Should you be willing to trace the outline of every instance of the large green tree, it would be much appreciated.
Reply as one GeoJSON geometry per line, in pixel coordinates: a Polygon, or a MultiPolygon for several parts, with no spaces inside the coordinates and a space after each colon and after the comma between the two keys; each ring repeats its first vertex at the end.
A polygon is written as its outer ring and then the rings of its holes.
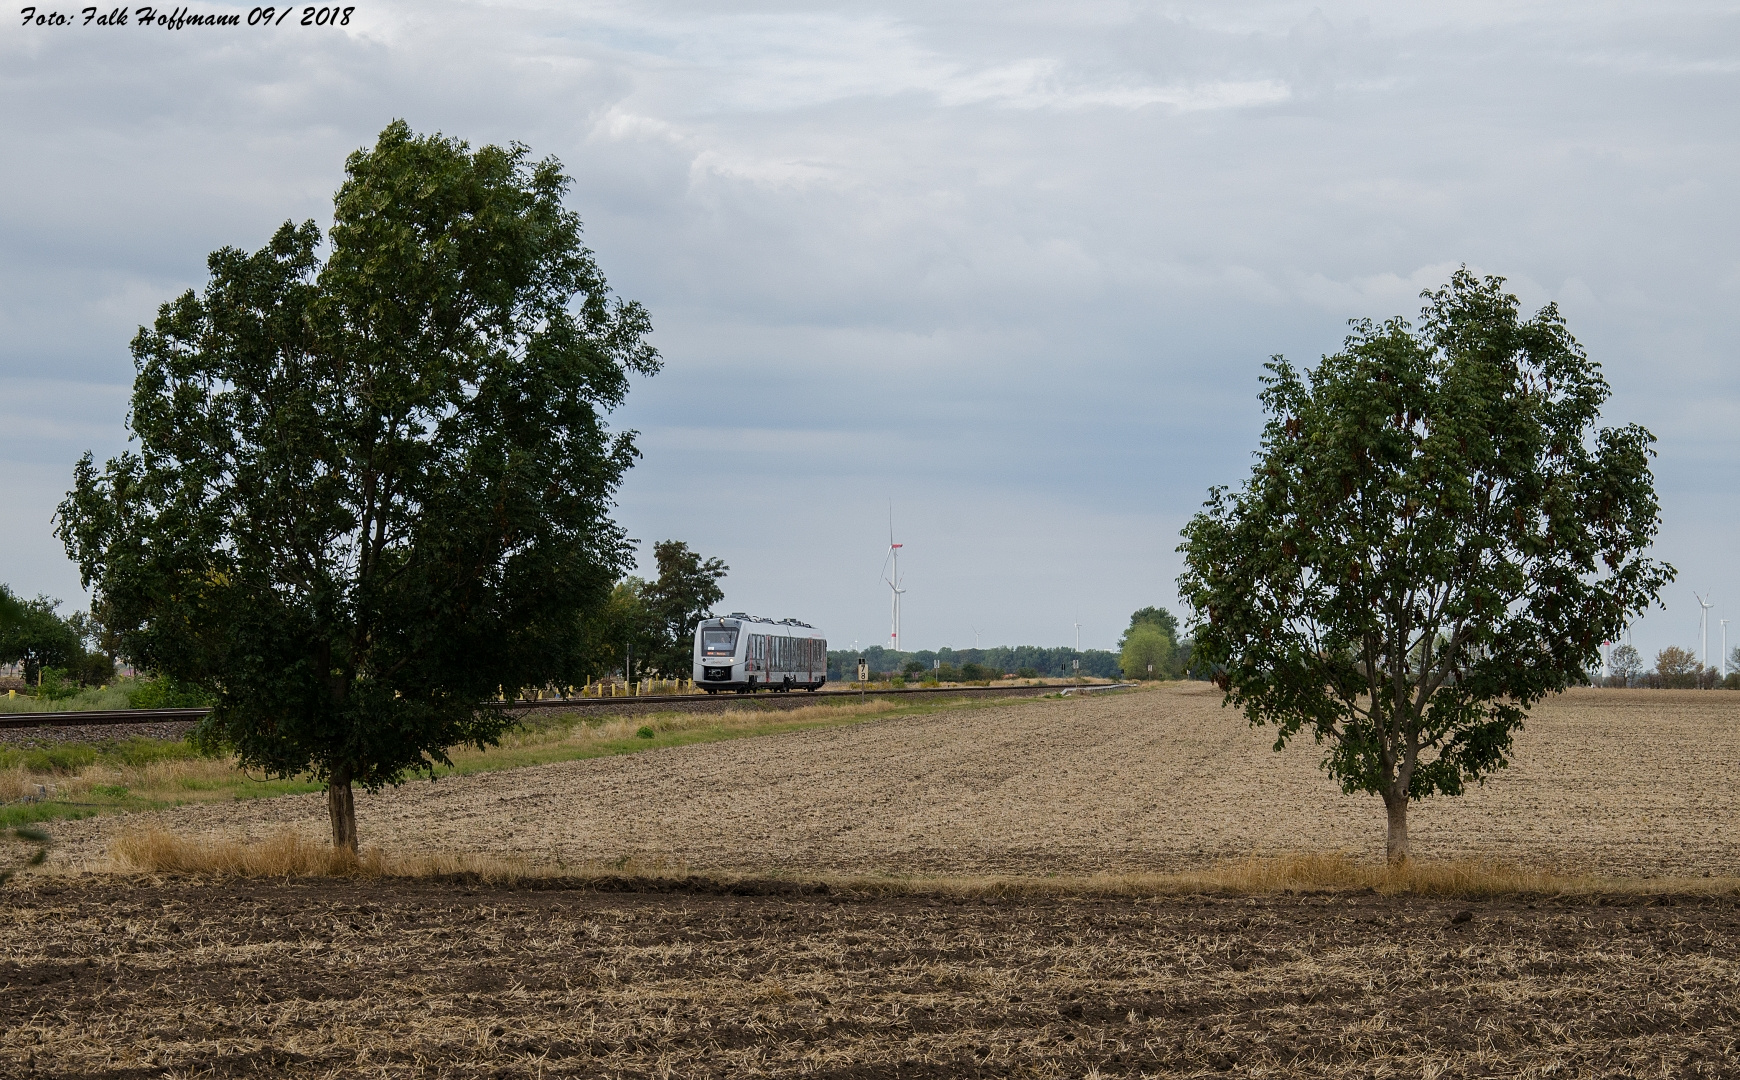
{"type": "Polygon", "coordinates": [[[730,569],[718,558],[703,558],[680,541],[666,540],[653,547],[659,576],[648,585],[643,595],[648,608],[656,618],[658,628],[656,650],[647,658],[653,667],[666,676],[681,676],[691,672],[693,660],[693,635],[698,622],[711,615],[713,606],[725,595],[718,583],[730,569]]]}
{"type": "Polygon", "coordinates": [[[564,197],[570,183],[555,160],[532,161],[525,146],[471,148],[459,140],[418,136],[398,121],[347,160],[324,259],[316,225],[287,223],[255,254],[227,247],[209,257],[209,284],[173,300],[131,343],[137,371],[129,421],[137,446],[98,469],[87,454],[60,512],[60,534],[135,662],[211,694],[216,704],[195,735],[203,747],[234,750],[244,767],[283,777],[308,773],[326,784],[335,845],[356,848],[353,784],[374,790],[445,761],[449,746],[492,744],[509,720],[484,704],[499,692],[564,679],[578,661],[577,623],[608,596],[630,553],[609,513],[613,492],[637,455],[630,432],[611,433],[603,415],[623,401],[631,374],[657,370],[642,307],[613,299],[564,197]]]}
{"type": "Polygon", "coordinates": [[[1177,618],[1163,607],[1147,606],[1132,613],[1129,626],[1119,641],[1117,649],[1125,678],[1160,679],[1175,677],[1181,671],[1183,658],[1180,650],[1177,618]],[[1159,632],[1166,646],[1156,655],[1150,630],[1159,632]],[[1140,640],[1137,653],[1131,653],[1131,643],[1140,640]],[[1131,662],[1137,664],[1135,668],[1130,667],[1131,662]],[[1151,675],[1148,667],[1153,664],[1151,675]]]}
{"type": "Polygon", "coordinates": [[[6,585],[0,583],[0,664],[20,663],[26,684],[39,684],[44,668],[76,669],[85,654],[78,626],[57,615],[58,600],[41,595],[28,602],[16,597],[6,585]]]}
{"type": "Polygon", "coordinates": [[[1644,556],[1659,525],[1650,466],[1652,436],[1639,426],[1596,427],[1609,388],[1551,304],[1526,320],[1500,278],[1478,278],[1464,270],[1428,298],[1418,333],[1403,319],[1356,322],[1343,350],[1303,374],[1277,356],[1260,397],[1269,417],[1251,476],[1237,493],[1218,488],[1184,531],[1182,593],[1193,611],[1196,654],[1253,724],[1275,724],[1277,751],[1302,730],[1326,747],[1325,766],[1345,791],[1379,794],[1387,810],[1389,857],[1407,858],[1407,806],[1431,794],[1454,795],[1508,762],[1513,734],[1533,704],[1595,668],[1601,646],[1655,600],[1674,570],[1644,556]]]}
{"type": "Polygon", "coordinates": [[[1120,650],[1120,662],[1124,678],[1142,680],[1164,679],[1168,676],[1174,650],[1173,641],[1158,623],[1144,622],[1133,626],[1123,638],[1120,650]]]}

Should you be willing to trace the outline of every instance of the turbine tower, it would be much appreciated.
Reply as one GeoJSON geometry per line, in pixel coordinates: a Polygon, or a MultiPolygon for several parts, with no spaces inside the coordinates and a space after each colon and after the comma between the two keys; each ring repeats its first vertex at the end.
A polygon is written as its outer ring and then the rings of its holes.
{"type": "Polygon", "coordinates": [[[905,590],[900,587],[900,576],[898,570],[898,551],[903,545],[895,542],[892,524],[892,507],[890,501],[889,520],[889,528],[890,536],[888,556],[885,562],[883,579],[890,585],[892,596],[892,618],[890,639],[894,652],[900,652],[900,632],[901,598],[905,590]]]}
{"type": "Polygon", "coordinates": [[[1726,627],[1728,623],[1728,619],[1720,619],[1721,633],[1721,678],[1725,684],[1728,673],[1727,667],[1728,655],[1726,645],[1726,627]]]}
{"type": "Polygon", "coordinates": [[[1714,606],[1695,594],[1694,595],[1701,607],[1701,623],[1702,651],[1700,659],[1700,683],[1703,671],[1707,669],[1707,621],[1708,611],[1714,606]]]}

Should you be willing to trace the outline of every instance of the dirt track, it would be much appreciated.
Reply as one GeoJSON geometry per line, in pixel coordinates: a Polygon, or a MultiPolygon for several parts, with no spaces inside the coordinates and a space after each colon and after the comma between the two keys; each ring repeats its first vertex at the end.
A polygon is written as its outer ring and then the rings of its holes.
{"type": "MultiPolygon", "coordinates": [[[[1382,850],[1382,809],[1373,797],[1344,797],[1320,771],[1309,742],[1275,755],[1267,731],[1253,731],[1204,684],[1176,685],[1100,699],[1028,702],[427,782],[357,799],[364,842],[396,852],[463,850],[577,864],[633,859],[645,864],[749,871],[1038,874],[1181,869],[1255,852],[1339,850],[1372,857],[1382,850]]],[[[1740,801],[1731,797],[1731,778],[1740,774],[1740,692],[1582,691],[1541,705],[1516,744],[1515,765],[1469,795],[1418,805],[1410,829],[1419,857],[1492,856],[1527,865],[1627,875],[1692,875],[1740,870],[1740,801]]],[[[326,828],[321,797],[301,797],[182,808],[161,817],[177,833],[267,834],[288,824],[320,836],[326,828]]],[[[116,818],[58,825],[54,865],[99,867],[116,818]]]]}
{"type": "Polygon", "coordinates": [[[1240,899],[972,901],[803,894],[734,896],[492,890],[448,882],[180,882],[39,878],[0,889],[0,1077],[381,1076],[823,1077],[850,1078],[1231,1076],[1344,1077],[1736,1076],[1740,914],[1732,900],[1438,902],[1359,896],[1240,899]]]}

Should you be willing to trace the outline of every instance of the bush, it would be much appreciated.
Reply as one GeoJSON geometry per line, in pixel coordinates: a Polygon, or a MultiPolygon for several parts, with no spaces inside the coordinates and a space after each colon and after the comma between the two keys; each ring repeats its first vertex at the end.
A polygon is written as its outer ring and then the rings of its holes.
{"type": "Polygon", "coordinates": [[[120,742],[88,743],[64,743],[30,746],[0,745],[0,770],[22,766],[29,772],[41,774],[72,774],[92,765],[126,766],[137,767],[160,761],[187,760],[199,757],[198,751],[186,740],[159,740],[136,736],[120,742]]]}
{"type": "Polygon", "coordinates": [[[169,678],[160,677],[141,681],[129,695],[128,704],[131,709],[149,709],[198,708],[209,706],[211,702],[209,696],[199,689],[169,678]]]}
{"type": "Polygon", "coordinates": [[[656,737],[656,731],[650,726],[643,725],[635,732],[638,738],[651,740],[656,737]]]}
{"type": "Polygon", "coordinates": [[[1030,666],[1026,666],[1018,669],[1016,673],[1019,678],[1028,679],[1039,678],[1039,671],[1035,668],[1030,666]]]}
{"type": "Polygon", "coordinates": [[[31,749],[23,753],[23,763],[28,771],[35,773],[70,774],[96,763],[99,758],[98,750],[89,744],[65,743],[56,745],[31,749]]]}
{"type": "Polygon", "coordinates": [[[83,689],[78,683],[68,678],[66,669],[49,667],[41,670],[39,683],[36,689],[37,696],[50,701],[61,701],[77,696],[83,689]]]}
{"type": "Polygon", "coordinates": [[[84,686],[103,686],[115,681],[115,661],[101,652],[85,652],[75,660],[69,672],[73,680],[84,686]]]}

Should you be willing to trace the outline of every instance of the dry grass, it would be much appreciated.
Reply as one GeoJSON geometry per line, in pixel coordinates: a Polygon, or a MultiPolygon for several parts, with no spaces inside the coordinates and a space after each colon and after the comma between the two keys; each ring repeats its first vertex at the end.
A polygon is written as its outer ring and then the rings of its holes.
{"type": "Polygon", "coordinates": [[[558,746],[582,746],[611,743],[634,738],[643,726],[662,734],[713,731],[744,733],[771,728],[800,728],[828,725],[851,720],[871,718],[902,710],[910,711],[913,706],[883,698],[857,703],[822,703],[790,709],[763,709],[748,705],[715,713],[672,712],[604,719],[596,722],[582,722],[584,717],[569,716],[550,721],[533,722],[503,735],[499,746],[482,752],[472,748],[457,748],[451,755],[457,768],[488,763],[505,751],[558,746]]]}
{"type": "Polygon", "coordinates": [[[664,891],[790,892],[793,888],[872,896],[946,896],[964,898],[1234,896],[1361,892],[1381,895],[1476,899],[1507,896],[1660,895],[1720,896],[1740,893],[1740,878],[1636,879],[1559,874],[1488,861],[1408,862],[1398,866],[1364,863],[1341,853],[1304,853],[1233,860],[1196,872],[1067,876],[961,876],[939,877],[822,875],[802,877],[702,872],[632,861],[570,866],[464,852],[389,856],[378,848],[365,848],[359,856],[287,829],[253,843],[220,836],[181,837],[155,825],[121,831],[108,850],[114,865],[139,871],[214,877],[464,878],[498,886],[527,885],[581,887],[608,882],[613,889],[635,884],[664,891]]]}
{"type": "MultiPolygon", "coordinates": [[[[0,764],[0,808],[10,807],[16,820],[19,801],[46,795],[48,802],[28,808],[27,821],[86,817],[99,812],[146,811],[196,803],[221,803],[308,793],[319,789],[306,777],[279,779],[247,774],[230,758],[197,757],[185,746],[145,739],[132,744],[67,744],[11,750],[9,764],[0,764]]],[[[467,775],[670,746],[853,723],[893,712],[937,711],[939,703],[901,704],[879,699],[860,703],[828,702],[787,709],[743,704],[706,714],[670,712],[598,718],[575,714],[537,717],[504,735],[500,745],[483,751],[463,746],[452,751],[452,768],[440,767],[438,773],[467,775]]]]}
{"type": "Polygon", "coordinates": [[[14,802],[36,794],[38,787],[46,785],[44,778],[32,774],[22,766],[15,766],[0,769],[0,803],[14,802]]]}
{"type": "Polygon", "coordinates": [[[260,842],[249,843],[221,837],[181,838],[159,827],[145,826],[121,831],[109,850],[117,862],[146,872],[260,878],[279,878],[320,876],[373,878],[386,877],[418,878],[463,876],[494,884],[514,883],[535,875],[524,861],[466,854],[389,857],[377,848],[365,848],[360,854],[312,840],[293,830],[284,830],[260,842]]]}

